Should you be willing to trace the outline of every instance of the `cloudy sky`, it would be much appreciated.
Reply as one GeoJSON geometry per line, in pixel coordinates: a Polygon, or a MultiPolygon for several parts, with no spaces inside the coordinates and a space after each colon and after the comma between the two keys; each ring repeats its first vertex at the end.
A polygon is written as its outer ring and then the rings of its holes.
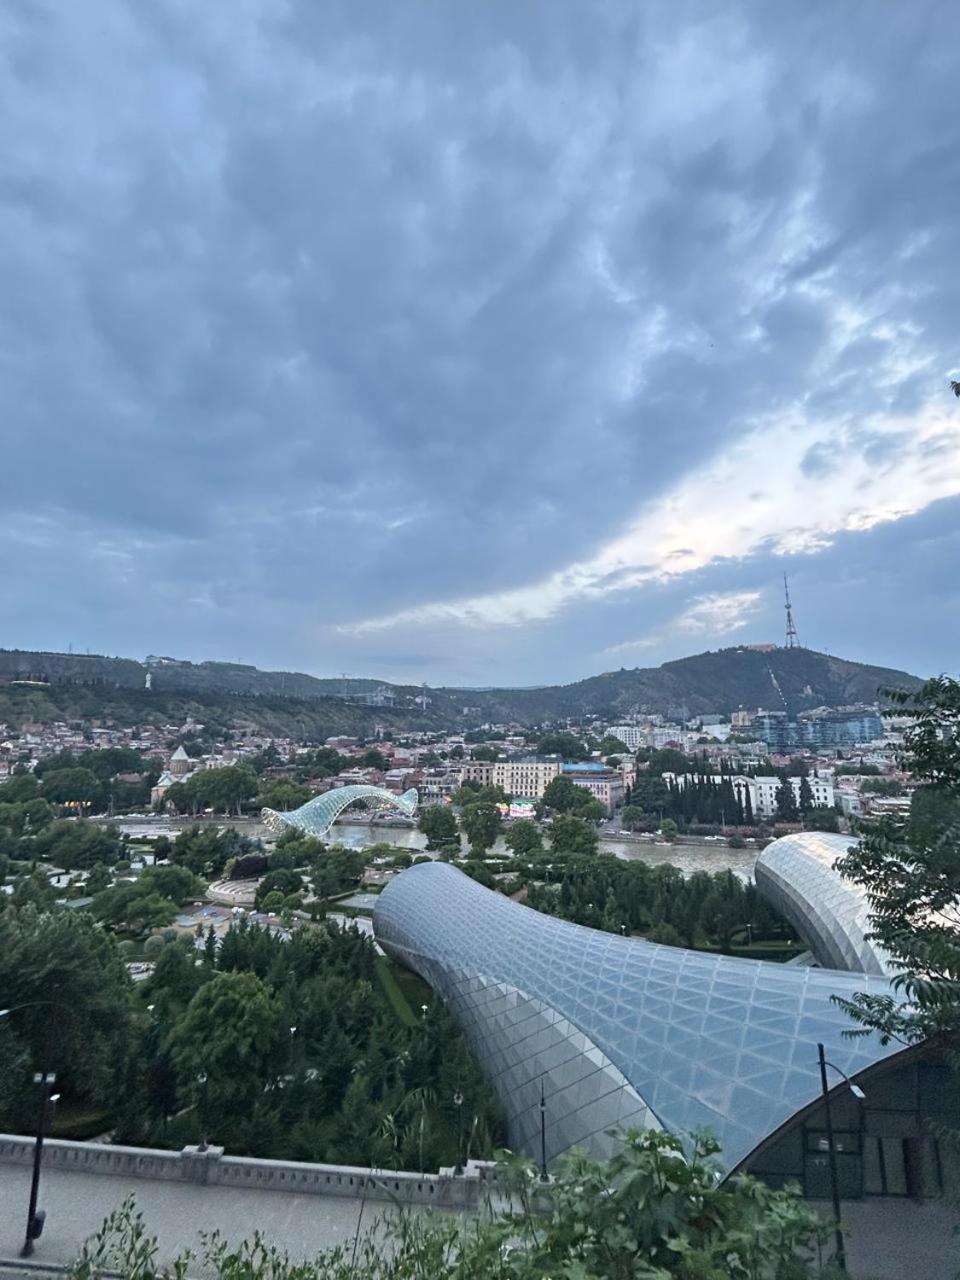
{"type": "Polygon", "coordinates": [[[742,642],[782,638],[782,572],[789,572],[801,642],[832,652],[920,671],[956,670],[960,614],[960,406],[948,386],[960,373],[960,44],[953,4],[855,0],[801,4],[547,0],[229,0],[3,0],[0,32],[0,645],[228,659],[310,671],[481,685],[556,681],[742,642]]]}

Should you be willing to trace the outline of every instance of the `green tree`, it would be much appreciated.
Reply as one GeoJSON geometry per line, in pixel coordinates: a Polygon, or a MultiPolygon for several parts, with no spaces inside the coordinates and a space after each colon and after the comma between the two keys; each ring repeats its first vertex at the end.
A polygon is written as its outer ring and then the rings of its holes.
{"type": "Polygon", "coordinates": [[[520,857],[534,853],[542,852],[543,848],[541,833],[536,823],[529,819],[517,819],[507,829],[504,839],[507,846],[515,856],[520,857]]]}
{"type": "Polygon", "coordinates": [[[101,812],[106,806],[107,792],[99,778],[90,769],[73,767],[48,772],[43,775],[41,793],[51,804],[60,805],[70,802],[88,802],[92,812],[101,812]]]}
{"type": "Polygon", "coordinates": [[[37,778],[30,774],[12,776],[0,785],[0,804],[20,804],[39,797],[39,784],[37,778]]]}
{"type": "Polygon", "coordinates": [[[216,974],[196,992],[170,1038],[169,1047],[181,1089],[202,1112],[201,1124],[215,1127],[227,1117],[244,1114],[255,1103],[267,1082],[272,1082],[285,1064],[289,1048],[289,1032],[283,1010],[266,984],[251,972],[222,972],[216,974]]]}
{"type": "Polygon", "coordinates": [[[202,826],[198,824],[185,829],[178,835],[170,851],[170,860],[189,869],[196,874],[211,879],[221,875],[228,860],[255,851],[261,847],[233,829],[218,831],[214,826],[202,826]]]}
{"type": "Polygon", "coordinates": [[[257,800],[259,807],[268,807],[277,811],[286,812],[294,810],[308,802],[311,796],[310,789],[287,778],[274,778],[267,782],[257,800]]]}
{"type": "Polygon", "coordinates": [[[575,735],[565,732],[550,732],[541,737],[536,746],[537,753],[544,755],[557,755],[568,761],[575,762],[589,758],[589,753],[584,742],[575,735]]]}
{"type": "Polygon", "coordinates": [[[576,785],[571,779],[563,773],[550,780],[546,787],[542,799],[544,806],[555,813],[567,813],[579,811],[591,797],[585,789],[576,785]]]}
{"type": "Polygon", "coordinates": [[[596,853],[598,842],[597,832],[589,823],[572,814],[560,814],[554,819],[550,829],[551,848],[554,853],[561,854],[591,855],[596,853]]]}
{"type": "Polygon", "coordinates": [[[671,818],[665,818],[661,824],[660,831],[664,839],[670,842],[674,841],[678,833],[677,823],[671,818]]]}
{"type": "Polygon", "coordinates": [[[799,820],[800,814],[793,788],[789,778],[783,775],[775,793],[776,817],[778,821],[789,822],[795,822],[799,820]]]}
{"type": "Polygon", "coordinates": [[[452,807],[440,804],[427,806],[421,809],[418,820],[419,828],[427,837],[429,847],[435,847],[447,841],[456,841],[458,833],[456,816],[452,807]]]}
{"type": "Polygon", "coordinates": [[[644,817],[644,811],[638,806],[633,804],[624,806],[621,815],[622,826],[626,829],[632,831],[637,829],[644,817]]]}
{"type": "Polygon", "coordinates": [[[901,763],[921,785],[914,794],[909,817],[887,816],[860,823],[860,840],[838,864],[842,874],[864,888],[870,903],[872,934],[889,954],[898,972],[894,982],[900,997],[861,995],[844,1005],[861,1026],[912,1043],[928,1037],[938,1037],[960,1063],[960,706],[960,682],[945,676],[926,681],[916,692],[888,691],[895,713],[914,716],[911,727],[905,732],[901,763]]]}
{"type": "Polygon", "coordinates": [[[799,791],[798,805],[799,815],[806,819],[815,807],[814,795],[807,776],[805,774],[801,776],[799,791]]]}
{"type": "MultiPolygon", "coordinates": [[[[259,883],[256,893],[256,903],[259,908],[275,892],[280,894],[281,901],[289,895],[302,892],[303,884],[300,872],[291,869],[279,868],[267,873],[259,883]]],[[[276,909],[274,906],[266,909],[276,909]]]]}
{"type": "Polygon", "coordinates": [[[808,829],[830,832],[839,832],[839,816],[833,809],[825,807],[814,807],[805,818],[805,824],[808,829]]]}
{"type": "Polygon", "coordinates": [[[652,777],[666,773],[673,773],[679,775],[696,772],[696,761],[691,759],[683,752],[675,748],[669,747],[651,751],[648,762],[648,772],[652,777]]]}
{"type": "Polygon", "coordinates": [[[598,747],[599,753],[605,757],[613,754],[624,755],[630,755],[629,749],[623,741],[611,734],[607,734],[601,740],[598,747]]]}
{"type": "Polygon", "coordinates": [[[499,754],[497,750],[489,746],[483,745],[475,746],[471,751],[471,760],[479,762],[493,762],[497,760],[499,754]]]}
{"type": "Polygon", "coordinates": [[[132,1047],[132,987],[113,937],[97,927],[91,915],[80,911],[42,912],[29,905],[0,914],[0,988],[5,1006],[17,1010],[0,1023],[0,1076],[9,1078],[7,1122],[32,1120],[35,1097],[31,1074],[39,1065],[58,1074],[58,1087],[67,1096],[86,1100],[98,1107],[111,1102],[118,1076],[132,1047]],[[43,1002],[57,1001],[57,1009],[43,1002]]]}
{"type": "Polygon", "coordinates": [[[210,769],[194,774],[186,784],[187,790],[194,795],[200,808],[211,808],[227,813],[234,812],[240,814],[243,802],[252,798],[259,792],[259,781],[253,769],[246,765],[234,765],[221,768],[210,769]]]}
{"type": "Polygon", "coordinates": [[[476,857],[481,857],[486,850],[493,846],[501,830],[502,825],[500,812],[495,803],[482,801],[466,805],[461,811],[461,826],[469,841],[471,854],[476,857]]]}
{"type": "Polygon", "coordinates": [[[93,823],[79,823],[63,819],[43,829],[32,843],[32,855],[50,862],[67,870],[86,870],[99,863],[111,865],[117,862],[123,851],[123,845],[113,830],[93,823]]]}
{"type": "Polygon", "coordinates": [[[97,894],[93,904],[93,911],[97,918],[114,927],[129,932],[140,933],[171,924],[176,914],[176,903],[145,884],[124,882],[97,894]]]}

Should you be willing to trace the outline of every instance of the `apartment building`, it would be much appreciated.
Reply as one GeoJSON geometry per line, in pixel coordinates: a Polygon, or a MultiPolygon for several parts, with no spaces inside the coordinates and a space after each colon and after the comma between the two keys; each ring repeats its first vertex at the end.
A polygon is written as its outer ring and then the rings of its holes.
{"type": "Polygon", "coordinates": [[[623,804],[625,792],[624,776],[620,771],[600,764],[585,763],[581,764],[563,764],[562,773],[577,785],[587,790],[603,807],[608,817],[623,804]]]}
{"type": "Polygon", "coordinates": [[[462,781],[475,781],[483,785],[496,785],[501,787],[507,795],[531,799],[540,799],[549,783],[561,773],[561,763],[557,760],[526,759],[514,761],[481,762],[477,761],[463,762],[462,771],[462,781]]]}
{"type": "MultiPolygon", "coordinates": [[[[748,794],[754,817],[761,818],[775,817],[776,812],[776,794],[781,782],[780,777],[763,775],[755,777],[736,775],[732,776],[716,774],[709,776],[707,780],[717,785],[729,780],[745,807],[748,794]]],[[[807,779],[810,786],[814,807],[833,808],[835,795],[833,782],[810,775],[807,779]]],[[[699,775],[664,773],[663,778],[666,783],[675,782],[681,790],[689,783],[697,780],[699,775]]],[[[798,805],[800,800],[801,778],[790,776],[789,781],[798,805]]]]}

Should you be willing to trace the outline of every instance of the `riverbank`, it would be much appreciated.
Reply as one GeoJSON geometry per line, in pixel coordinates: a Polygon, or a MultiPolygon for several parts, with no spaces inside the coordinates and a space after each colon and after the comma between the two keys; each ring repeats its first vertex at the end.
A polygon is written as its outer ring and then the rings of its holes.
{"type": "MultiPolygon", "coordinates": [[[[650,865],[675,865],[687,876],[699,871],[715,872],[729,870],[744,880],[751,879],[758,852],[757,848],[732,849],[723,842],[710,842],[705,839],[673,842],[655,841],[628,833],[601,833],[601,851],[627,861],[642,861],[650,865]]],[[[427,842],[425,835],[410,824],[388,826],[352,821],[336,823],[328,841],[353,849],[362,849],[382,842],[415,853],[424,852],[427,842]]],[[[112,819],[114,827],[134,838],[165,835],[173,838],[196,820],[188,818],[120,818],[112,819]]],[[[256,817],[239,818],[206,818],[201,821],[235,829],[253,838],[272,842],[275,837],[256,817]]],[[[490,856],[511,857],[501,835],[490,851],[490,856]]]]}

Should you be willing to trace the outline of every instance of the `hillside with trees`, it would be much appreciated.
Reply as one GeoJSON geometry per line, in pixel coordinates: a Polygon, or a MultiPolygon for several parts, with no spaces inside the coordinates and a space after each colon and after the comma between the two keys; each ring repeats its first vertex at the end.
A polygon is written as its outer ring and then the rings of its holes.
{"type": "Polygon", "coordinates": [[[786,710],[793,714],[819,706],[840,706],[877,700],[881,688],[918,689],[921,680],[902,671],[867,665],[804,649],[732,647],[668,662],[657,668],[620,669],[566,685],[521,690],[497,689],[470,693],[470,700],[490,721],[513,720],[525,724],[593,714],[613,717],[636,712],[695,715],[713,712],[728,714],[740,707],[786,710]]]}
{"type": "Polygon", "coordinates": [[[120,724],[176,722],[190,715],[201,721],[316,741],[336,733],[371,735],[377,723],[394,730],[458,728],[481,720],[529,725],[593,715],[616,717],[636,712],[693,715],[711,712],[728,713],[740,707],[787,710],[792,714],[815,707],[876,701],[882,688],[917,689],[921,680],[904,672],[845,660],[806,649],[758,648],[740,646],[687,657],[652,668],[621,669],[566,685],[524,689],[428,689],[426,709],[418,703],[422,689],[367,680],[320,679],[303,673],[267,672],[241,664],[154,660],[148,665],[121,658],[0,650],[0,721],[16,726],[26,722],[110,718],[120,724]],[[377,689],[385,691],[385,705],[366,706],[362,698],[377,689]],[[152,689],[143,688],[149,670],[152,689]]]}

